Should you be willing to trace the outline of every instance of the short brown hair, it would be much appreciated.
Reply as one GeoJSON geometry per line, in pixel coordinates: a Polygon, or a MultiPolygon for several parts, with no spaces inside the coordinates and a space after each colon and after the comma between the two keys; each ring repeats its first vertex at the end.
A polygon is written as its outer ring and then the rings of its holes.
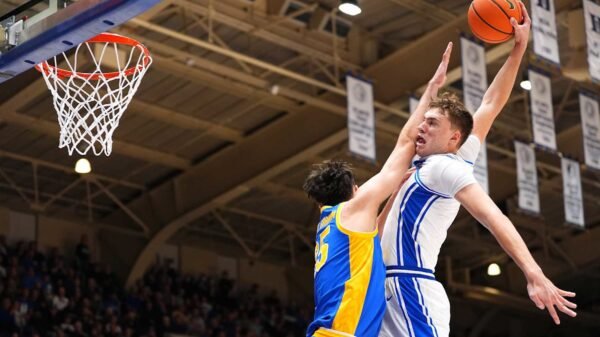
{"type": "Polygon", "coordinates": [[[469,113],[464,105],[455,94],[445,92],[439,97],[435,99],[429,104],[429,108],[439,108],[444,115],[448,116],[449,119],[452,126],[460,131],[461,135],[459,146],[462,146],[472,131],[473,127],[473,119],[471,114],[469,113]]]}
{"type": "Polygon", "coordinates": [[[348,163],[341,161],[328,161],[330,160],[314,165],[302,187],[309,197],[321,205],[335,206],[340,203],[348,200],[352,197],[355,183],[351,167],[348,163]]]}

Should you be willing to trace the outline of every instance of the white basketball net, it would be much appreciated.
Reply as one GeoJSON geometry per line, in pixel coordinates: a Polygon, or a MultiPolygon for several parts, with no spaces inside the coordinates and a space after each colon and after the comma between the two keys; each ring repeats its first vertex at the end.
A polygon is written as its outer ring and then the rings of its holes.
{"type": "MultiPolygon", "coordinates": [[[[152,61],[144,47],[140,44],[132,45],[113,42],[97,41],[93,39],[76,47],[74,51],[61,54],[37,66],[44,76],[45,81],[53,96],[53,103],[57,112],[60,129],[59,148],[67,147],[70,156],[74,151],[84,156],[91,149],[96,156],[103,153],[108,156],[112,150],[112,136],[119,123],[120,118],[130,102],[152,61]]],[[[118,36],[104,33],[99,36],[118,36]]]]}

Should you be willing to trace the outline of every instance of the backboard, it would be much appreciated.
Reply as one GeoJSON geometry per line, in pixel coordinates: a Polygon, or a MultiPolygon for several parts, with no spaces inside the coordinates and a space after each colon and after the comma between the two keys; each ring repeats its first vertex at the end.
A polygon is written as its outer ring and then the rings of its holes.
{"type": "Polygon", "coordinates": [[[10,1],[16,4],[5,13],[0,13],[0,83],[4,82],[33,67],[37,64],[70,49],[99,34],[119,25],[149,9],[161,0],[81,0],[77,1],[67,0],[29,0],[27,1],[10,1]]]}

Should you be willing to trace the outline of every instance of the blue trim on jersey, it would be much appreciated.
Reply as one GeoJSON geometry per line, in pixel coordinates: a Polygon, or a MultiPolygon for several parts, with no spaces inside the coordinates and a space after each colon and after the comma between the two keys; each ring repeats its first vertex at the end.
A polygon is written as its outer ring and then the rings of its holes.
{"type": "Polygon", "coordinates": [[[386,270],[390,270],[392,271],[396,270],[411,271],[415,271],[432,274],[433,276],[434,272],[434,271],[430,269],[417,267],[407,266],[402,266],[396,265],[398,266],[386,266],[386,270]]]}
{"type": "Polygon", "coordinates": [[[411,320],[406,322],[411,325],[415,335],[419,337],[437,337],[432,326],[430,324],[430,319],[423,310],[424,307],[421,303],[418,295],[413,283],[414,279],[408,278],[399,278],[397,279],[400,284],[400,289],[403,295],[403,299],[405,300],[407,312],[410,319],[411,320]]]}
{"type": "Polygon", "coordinates": [[[407,328],[409,335],[409,337],[413,337],[413,335],[410,321],[408,316],[404,309],[404,307],[402,303],[403,300],[400,294],[400,284],[397,278],[394,283],[394,289],[396,293],[397,298],[400,310],[407,324],[407,328]]]}
{"type": "Polygon", "coordinates": [[[415,266],[420,266],[417,258],[416,243],[414,239],[416,226],[418,225],[429,209],[432,202],[435,198],[435,195],[424,189],[417,187],[408,200],[407,200],[405,209],[401,212],[402,224],[402,253],[400,254],[400,265],[415,266]]]}
{"type": "Polygon", "coordinates": [[[440,196],[444,198],[449,199],[451,198],[451,196],[435,191],[429,188],[424,184],[420,178],[419,169],[417,169],[415,173],[415,176],[416,180],[419,185],[420,186],[429,192],[440,196]]]}
{"type": "Polygon", "coordinates": [[[397,259],[397,263],[400,264],[400,257],[402,253],[400,242],[400,234],[403,226],[402,224],[403,220],[402,213],[406,204],[408,195],[409,197],[415,189],[418,188],[418,184],[415,182],[409,187],[404,195],[399,207],[398,217],[397,222],[396,245],[397,259]]]}
{"type": "Polygon", "coordinates": [[[465,162],[471,165],[474,165],[474,162],[469,161],[465,159],[463,159],[465,162]]]}
{"type": "Polygon", "coordinates": [[[418,266],[423,266],[421,254],[420,250],[420,246],[418,243],[417,239],[420,227],[421,224],[425,216],[430,208],[440,197],[441,196],[434,196],[428,200],[429,204],[426,208],[418,221],[416,225],[416,228],[414,236],[414,240],[416,247],[417,255],[416,253],[418,260],[418,266]]]}
{"type": "Polygon", "coordinates": [[[423,297],[419,282],[416,279],[412,281],[416,284],[416,288],[418,296],[419,296],[420,302],[425,311],[425,315],[427,316],[429,325],[432,327],[435,337],[439,337],[438,336],[437,330],[429,313],[427,306],[425,304],[424,297],[423,297]]]}
{"type": "Polygon", "coordinates": [[[390,277],[399,278],[405,277],[414,278],[420,278],[432,280],[436,280],[435,277],[416,273],[407,272],[403,273],[399,273],[391,272],[386,274],[386,278],[390,277]]]}

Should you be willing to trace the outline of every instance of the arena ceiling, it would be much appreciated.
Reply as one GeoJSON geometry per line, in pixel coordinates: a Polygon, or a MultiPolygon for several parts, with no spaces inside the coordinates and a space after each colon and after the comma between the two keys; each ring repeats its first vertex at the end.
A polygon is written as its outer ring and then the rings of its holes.
{"type": "MultiPolygon", "coordinates": [[[[311,164],[331,157],[352,161],[361,182],[375,173],[393,147],[396,135],[407,118],[408,95],[422,91],[448,41],[455,43],[447,90],[461,94],[460,32],[468,33],[466,17],[468,1],[362,0],[363,14],[352,18],[335,11],[337,1],[279,0],[168,0],[113,31],[141,40],[151,51],[155,61],[116,131],[112,156],[91,158],[93,173],[81,177],[72,171],[76,159],[57,147],[59,132],[51,97],[41,76],[34,69],[0,86],[0,203],[8,207],[66,219],[94,222],[122,272],[130,271],[130,281],[140,275],[164,242],[205,246],[300,267],[312,264],[314,226],[319,212],[301,191],[301,184],[311,164]],[[377,165],[359,161],[348,155],[343,75],[349,71],[373,80],[376,95],[377,165]]],[[[445,282],[453,303],[453,334],[457,336],[537,336],[590,335],[600,324],[600,249],[593,248],[600,239],[600,185],[598,174],[584,167],[582,171],[587,229],[577,230],[565,225],[559,157],[537,151],[543,217],[534,218],[518,212],[513,139],[532,140],[527,93],[516,87],[508,104],[487,139],[491,195],[513,221],[546,271],[561,286],[577,290],[581,315],[575,320],[565,319],[565,328],[551,328],[550,320],[524,298],[524,279],[493,239],[472,217],[462,211],[451,229],[440,259],[437,276],[445,282]],[[483,271],[489,262],[499,262],[505,271],[500,278],[488,278],[483,271]]],[[[560,40],[562,73],[531,57],[525,61],[552,72],[552,88],[559,151],[584,162],[577,89],[600,90],[586,79],[585,49],[580,43],[582,33],[570,18],[583,6],[579,0],[555,0],[560,40]]],[[[513,46],[509,43],[485,46],[489,80],[493,77],[513,46]]],[[[23,1],[10,0],[0,3],[3,12],[23,1]]]]}

